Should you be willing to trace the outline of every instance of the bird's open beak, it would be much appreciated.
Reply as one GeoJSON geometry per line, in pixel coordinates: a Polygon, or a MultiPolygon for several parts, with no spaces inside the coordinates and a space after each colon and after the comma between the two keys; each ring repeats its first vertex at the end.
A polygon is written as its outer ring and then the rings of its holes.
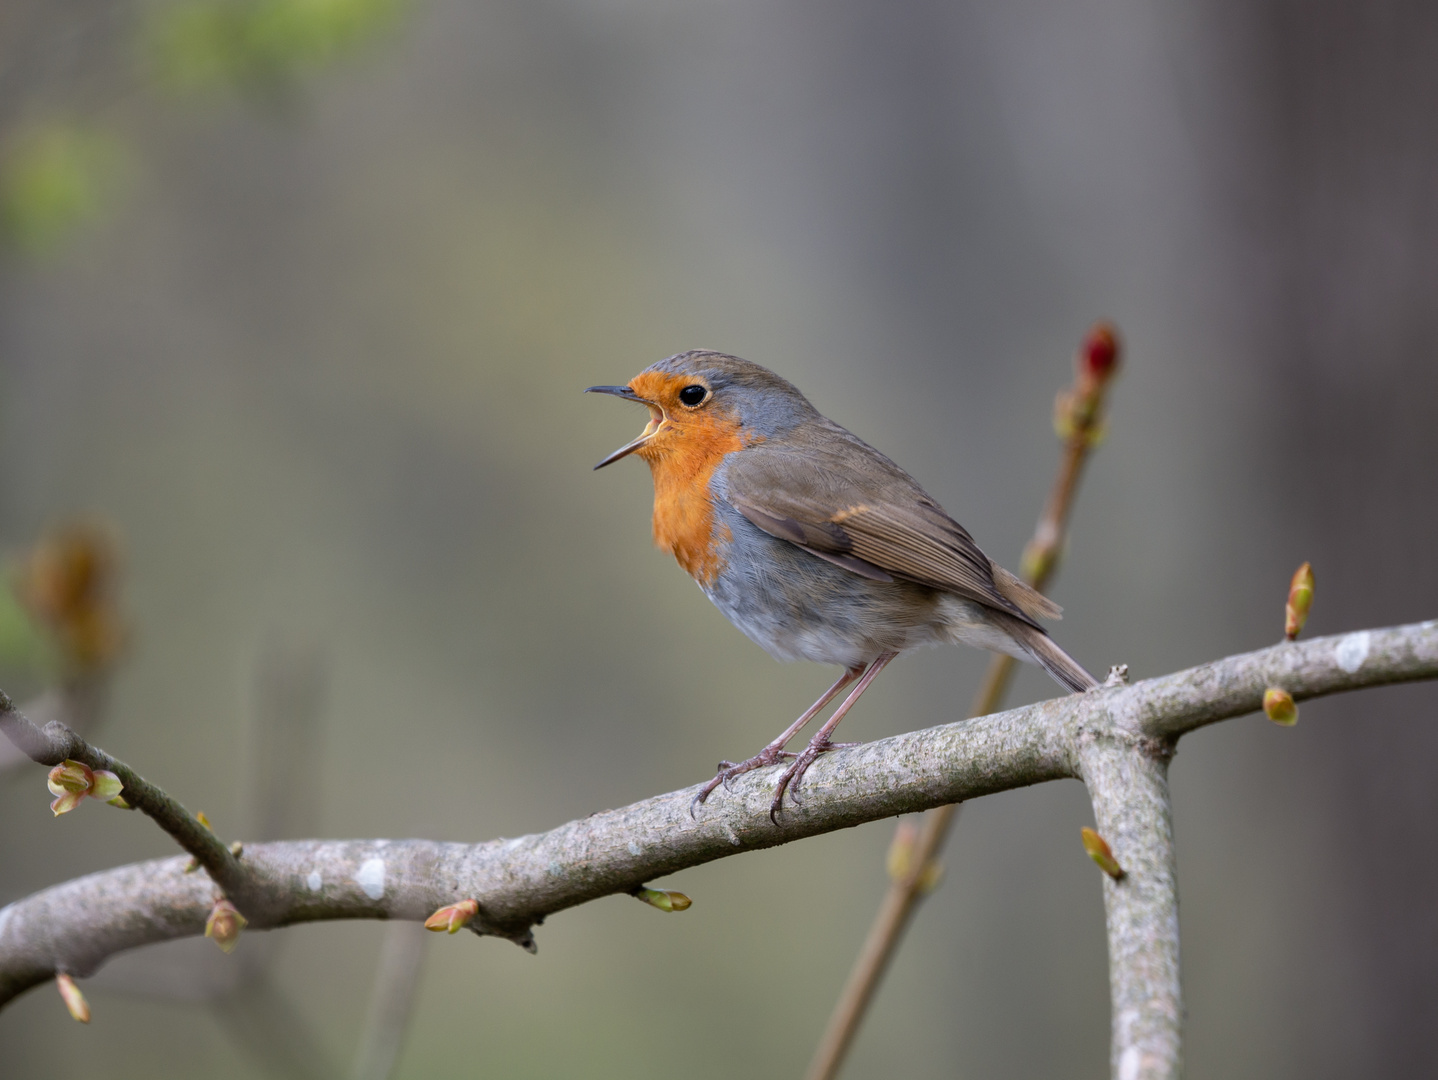
{"type": "Polygon", "coordinates": [[[650,418],[643,432],[635,439],[616,450],[594,466],[595,471],[631,454],[649,442],[658,432],[666,420],[664,412],[658,405],[639,396],[627,386],[594,386],[586,389],[585,393],[594,392],[612,395],[647,406],[650,411],[650,418]]]}

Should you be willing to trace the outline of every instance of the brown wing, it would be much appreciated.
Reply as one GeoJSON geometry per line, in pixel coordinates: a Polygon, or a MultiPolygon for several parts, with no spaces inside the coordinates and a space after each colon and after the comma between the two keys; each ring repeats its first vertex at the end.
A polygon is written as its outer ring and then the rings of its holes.
{"type": "Polygon", "coordinates": [[[961,527],[898,466],[837,425],[806,425],[791,449],[776,449],[762,444],[731,455],[726,465],[727,499],[758,528],[851,571],[878,580],[904,579],[940,589],[1009,613],[1034,626],[1033,615],[997,586],[994,566],[961,527]]]}

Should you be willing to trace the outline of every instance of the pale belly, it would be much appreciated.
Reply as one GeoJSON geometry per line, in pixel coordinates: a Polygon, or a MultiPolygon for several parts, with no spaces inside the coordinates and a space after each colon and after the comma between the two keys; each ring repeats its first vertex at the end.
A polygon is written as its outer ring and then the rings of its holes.
{"type": "Polygon", "coordinates": [[[731,622],[777,660],[807,660],[850,668],[866,665],[885,652],[897,652],[955,640],[952,629],[956,605],[974,609],[973,619],[983,619],[979,607],[926,587],[906,582],[878,582],[852,573],[759,530],[730,507],[720,503],[720,518],[729,528],[731,539],[719,549],[724,569],[702,590],[731,622]]]}

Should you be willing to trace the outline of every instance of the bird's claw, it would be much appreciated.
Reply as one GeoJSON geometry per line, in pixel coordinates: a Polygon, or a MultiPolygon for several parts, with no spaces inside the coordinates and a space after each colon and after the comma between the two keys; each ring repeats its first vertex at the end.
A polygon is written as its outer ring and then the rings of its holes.
{"type": "Polygon", "coordinates": [[[726,761],[721,761],[715,776],[702,787],[691,802],[690,810],[691,818],[696,818],[698,806],[704,803],[710,794],[721,785],[728,791],[732,791],[732,782],[743,774],[758,768],[776,764],[783,758],[796,757],[794,753],[782,750],[771,746],[766,748],[752,758],[737,763],[726,761]]]}
{"type": "Polygon", "coordinates": [[[792,755],[795,759],[788,769],[780,776],[771,805],[770,816],[772,822],[778,826],[778,816],[782,814],[784,793],[787,791],[792,802],[797,805],[803,802],[799,792],[803,776],[822,753],[860,745],[856,743],[835,743],[826,739],[822,741],[814,740],[800,753],[792,755]]]}
{"type": "Polygon", "coordinates": [[[792,759],[792,763],[780,777],[770,811],[770,819],[777,827],[785,790],[789,792],[793,802],[800,803],[798,789],[803,775],[820,754],[832,750],[853,747],[860,743],[836,743],[826,739],[813,739],[802,752],[791,752],[771,744],[749,759],[737,763],[721,760],[716,775],[703,786],[690,802],[691,819],[697,819],[697,809],[721,784],[726,791],[732,791],[732,782],[740,776],[755,769],[777,764],[784,759],[792,759]]]}

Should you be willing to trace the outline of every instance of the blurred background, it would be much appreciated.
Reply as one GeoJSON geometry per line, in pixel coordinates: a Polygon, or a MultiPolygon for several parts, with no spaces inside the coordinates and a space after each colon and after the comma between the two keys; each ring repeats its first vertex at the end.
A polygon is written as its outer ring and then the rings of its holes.
{"type": "MultiPolygon", "coordinates": [[[[1124,661],[1138,679],[1277,641],[1289,574],[1307,558],[1318,576],[1312,635],[1438,616],[1438,427],[1438,5],[1410,2],[799,3],[626,0],[6,0],[0,12],[0,541],[21,584],[35,544],[78,517],[103,536],[124,631],[102,639],[103,692],[83,699],[97,740],[235,837],[324,834],[477,840],[526,833],[704,779],[717,759],[751,754],[834,678],[825,668],[777,665],[728,625],[649,536],[650,479],[636,461],[593,475],[591,464],[639,431],[634,410],[579,393],[692,346],[723,349],[775,368],[825,412],[898,460],[1002,562],[1015,567],[1058,462],[1049,414],[1082,333],[1097,316],[1116,319],[1128,346],[1106,440],[1085,479],[1055,597],[1068,612],[1055,637],[1095,672],[1124,661]]],[[[1438,980],[1435,687],[1405,687],[1306,704],[1294,730],[1246,717],[1186,738],[1174,763],[1190,1075],[1247,1078],[1420,1075],[1433,1069],[1438,980]]],[[[532,957],[504,941],[429,936],[396,1077],[796,1076],[800,1074],[882,892],[889,823],[690,870],[664,883],[695,899],[681,916],[613,897],[551,918],[532,957]]],[[[1100,885],[1077,834],[1092,818],[1081,785],[1068,781],[971,803],[849,1064],[849,1077],[1104,1077],[1109,1023],[1100,885]]],[[[95,1020],[78,1028],[45,986],[0,1013],[0,1063],[7,1078],[55,1077],[58,1059],[102,1064],[107,1078],[346,1075],[362,1040],[386,928],[358,923],[249,935],[230,959],[204,941],[127,956],[85,983],[95,1020]],[[249,950],[274,1022],[236,1002],[235,971],[249,950]]],[[[94,805],[52,821],[39,767],[0,773],[0,903],[80,874],[173,851],[153,825],[94,805]]],[[[957,719],[971,697],[986,657],[952,650],[905,657],[843,728],[863,740],[957,719]]],[[[0,620],[0,686],[27,697],[72,675],[14,597],[0,620]]],[[[1046,677],[1026,671],[1013,702],[1053,695],[1046,677]]]]}

